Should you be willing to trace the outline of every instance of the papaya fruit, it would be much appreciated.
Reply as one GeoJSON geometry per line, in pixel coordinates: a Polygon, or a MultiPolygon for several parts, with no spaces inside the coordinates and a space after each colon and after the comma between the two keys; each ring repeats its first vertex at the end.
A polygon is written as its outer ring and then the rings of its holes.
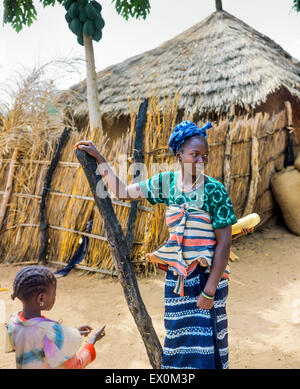
{"type": "Polygon", "coordinates": [[[67,13],[66,12],[65,19],[66,20],[68,24],[72,21],[72,17],[67,13]]]}
{"type": "Polygon", "coordinates": [[[105,24],[105,22],[101,15],[99,15],[95,18],[94,22],[95,26],[100,30],[102,30],[104,28],[105,24]]]}
{"type": "Polygon", "coordinates": [[[74,34],[78,36],[82,34],[82,24],[78,18],[74,18],[69,25],[69,27],[74,34]]]}
{"type": "Polygon", "coordinates": [[[92,36],[94,32],[94,25],[92,21],[88,19],[87,19],[84,24],[83,27],[83,33],[89,36],[92,36]]]}
{"type": "Polygon", "coordinates": [[[77,0],[67,0],[65,4],[65,9],[68,10],[69,10],[70,6],[77,0]]]}
{"type": "Polygon", "coordinates": [[[99,42],[100,41],[102,37],[102,33],[101,29],[97,28],[98,27],[94,26],[94,32],[92,36],[92,39],[97,42],[99,42]]]}
{"type": "Polygon", "coordinates": [[[87,16],[83,7],[81,10],[80,8],[79,15],[79,19],[81,22],[85,22],[87,20],[87,16]]]}
{"type": "Polygon", "coordinates": [[[98,14],[101,13],[102,9],[102,8],[101,4],[96,1],[97,0],[92,0],[91,3],[94,7],[98,13],[98,14]]]}
{"type": "Polygon", "coordinates": [[[68,11],[69,15],[73,18],[77,18],[79,15],[79,6],[77,2],[73,3],[70,7],[68,11]]]}
{"type": "Polygon", "coordinates": [[[85,11],[88,18],[92,20],[94,20],[97,16],[98,14],[96,10],[92,4],[90,3],[88,3],[84,8],[85,11]]]}
{"type": "Polygon", "coordinates": [[[77,36],[77,41],[80,45],[84,46],[84,42],[83,37],[84,36],[81,35],[77,36]]]}

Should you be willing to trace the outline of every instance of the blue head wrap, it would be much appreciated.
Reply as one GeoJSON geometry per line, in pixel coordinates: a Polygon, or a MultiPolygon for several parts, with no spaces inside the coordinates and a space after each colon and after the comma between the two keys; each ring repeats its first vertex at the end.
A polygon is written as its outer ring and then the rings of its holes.
{"type": "Polygon", "coordinates": [[[207,123],[206,125],[201,128],[197,127],[193,122],[189,121],[183,121],[183,122],[174,127],[173,133],[171,135],[169,141],[169,146],[171,149],[174,155],[175,155],[179,148],[185,141],[188,138],[195,135],[200,135],[204,137],[205,139],[207,138],[207,134],[206,130],[212,127],[211,123],[207,123]]]}

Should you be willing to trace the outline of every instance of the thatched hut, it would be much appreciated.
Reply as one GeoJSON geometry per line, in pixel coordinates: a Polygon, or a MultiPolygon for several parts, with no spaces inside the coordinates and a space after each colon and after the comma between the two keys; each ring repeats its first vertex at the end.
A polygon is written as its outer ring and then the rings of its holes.
{"type": "MultiPolygon", "coordinates": [[[[299,143],[300,71],[292,57],[274,42],[221,9],[220,4],[217,11],[200,23],[155,49],[108,68],[98,74],[100,104],[103,117],[103,131],[91,131],[88,126],[85,80],[72,88],[71,100],[58,98],[69,104],[67,117],[49,115],[49,92],[42,87],[41,93],[30,83],[21,90],[14,106],[0,126],[0,261],[7,263],[37,260],[41,247],[45,246],[46,259],[50,263],[62,265],[70,259],[78,246],[78,236],[90,237],[88,252],[81,265],[83,269],[111,272],[114,268],[103,222],[95,207],[95,203],[82,168],[71,147],[80,139],[92,139],[124,181],[131,182],[132,174],[120,175],[124,155],[130,165],[134,153],[135,121],[140,101],[151,95],[144,134],[144,161],[150,175],[157,173],[155,169],[166,170],[176,162],[167,145],[171,130],[181,118],[189,118],[200,124],[209,119],[215,122],[208,134],[210,155],[206,173],[224,183],[230,194],[237,218],[253,212],[259,213],[263,224],[276,213],[276,206],[270,187],[270,176],[284,167],[289,130],[292,123],[296,128],[294,140],[299,143]],[[66,121],[72,130],[62,144],[66,121]],[[90,218],[94,220],[91,232],[86,232],[85,228],[90,218]],[[62,146],[56,159],[57,143],[62,146]],[[51,182],[46,178],[52,168],[51,182]]],[[[164,222],[165,207],[161,204],[151,208],[145,199],[139,202],[131,257],[136,269],[145,272],[153,270],[153,266],[145,262],[145,253],[153,251],[168,238],[168,230],[164,222]]],[[[131,204],[114,198],[113,205],[124,232],[128,231],[131,204]]],[[[59,103],[55,97],[53,104],[59,103]]]]}
{"type": "MultiPolygon", "coordinates": [[[[236,114],[254,114],[258,112],[277,113],[284,109],[284,101],[291,101],[294,125],[300,143],[300,68],[296,60],[271,39],[257,31],[239,19],[223,10],[219,3],[218,9],[204,20],[156,48],[109,67],[98,73],[99,96],[104,128],[108,131],[111,137],[117,136],[128,127],[130,111],[128,101],[136,110],[140,99],[153,94],[160,98],[173,96],[179,93],[178,110],[178,120],[186,113],[192,114],[196,121],[206,118],[214,120],[223,115],[228,114],[233,107],[236,114]]],[[[74,112],[80,126],[85,125],[88,118],[86,96],[86,82],[83,81],[72,88],[80,98],[74,112]]]]}

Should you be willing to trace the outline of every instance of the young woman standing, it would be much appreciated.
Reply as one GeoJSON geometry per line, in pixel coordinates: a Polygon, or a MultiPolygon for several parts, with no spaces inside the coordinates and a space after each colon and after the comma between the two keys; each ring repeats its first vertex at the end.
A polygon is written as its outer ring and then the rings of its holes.
{"type": "Polygon", "coordinates": [[[226,307],[229,271],[228,262],[232,237],[231,225],[237,222],[231,202],[224,185],[215,179],[204,174],[204,169],[208,161],[207,129],[211,127],[210,123],[200,129],[191,121],[184,121],[175,127],[169,141],[169,146],[181,165],[180,171],[162,172],[144,181],[127,186],[114,172],[92,141],[81,141],[75,144],[74,148],[86,151],[96,159],[99,165],[99,170],[107,185],[120,199],[133,200],[146,198],[151,204],[163,203],[167,204],[166,219],[170,234],[168,242],[152,254],[147,255],[148,259],[165,264],[167,271],[165,286],[165,321],[166,335],[163,354],[162,368],[228,369],[228,337],[226,307]]]}

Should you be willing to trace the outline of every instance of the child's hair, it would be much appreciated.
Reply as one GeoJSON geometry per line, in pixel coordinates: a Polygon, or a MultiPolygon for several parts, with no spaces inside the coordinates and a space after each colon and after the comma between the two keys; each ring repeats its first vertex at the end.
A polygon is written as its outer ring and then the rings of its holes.
{"type": "Polygon", "coordinates": [[[25,300],[27,299],[35,294],[46,292],[50,285],[56,284],[56,278],[53,272],[48,268],[44,266],[40,265],[30,265],[32,266],[27,266],[19,270],[14,280],[13,287],[13,292],[11,296],[13,300],[17,297],[21,300],[25,300]]]}

